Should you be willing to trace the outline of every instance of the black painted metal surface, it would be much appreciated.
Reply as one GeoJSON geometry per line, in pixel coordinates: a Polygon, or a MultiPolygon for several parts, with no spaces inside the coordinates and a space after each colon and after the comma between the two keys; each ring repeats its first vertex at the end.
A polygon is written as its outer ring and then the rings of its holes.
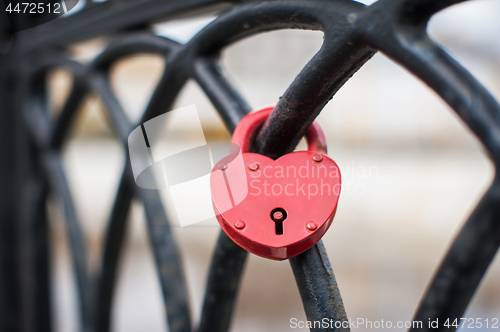
{"type": "Polygon", "coordinates": [[[0,113],[0,211],[0,329],[15,331],[20,331],[22,322],[20,318],[20,301],[19,264],[20,260],[18,243],[16,239],[19,226],[17,222],[18,218],[16,206],[16,178],[17,174],[16,145],[15,138],[17,134],[16,125],[16,114],[14,110],[14,97],[15,69],[10,67],[11,55],[0,55],[0,99],[2,106],[0,113]]]}
{"type": "MultiPolygon", "coordinates": [[[[426,33],[427,21],[436,12],[461,0],[381,0],[368,7],[350,0],[274,1],[158,0],[137,1],[110,0],[102,3],[89,2],[83,10],[73,15],[18,34],[9,54],[0,58],[0,93],[4,107],[0,116],[0,130],[17,139],[1,139],[0,148],[1,158],[0,264],[0,330],[12,331],[51,330],[49,304],[47,226],[44,203],[48,194],[59,197],[63,203],[75,274],[77,278],[82,331],[109,331],[113,293],[130,204],[134,197],[144,202],[149,235],[165,303],[165,311],[170,331],[192,331],[185,281],[180,256],[158,193],[135,187],[129,164],[125,165],[106,233],[100,273],[95,276],[88,272],[85,244],[60,155],[68,130],[84,98],[91,92],[97,93],[105,105],[114,128],[125,148],[130,131],[141,123],[169,110],[186,81],[192,77],[208,96],[231,132],[251,107],[228,82],[218,64],[218,56],[224,47],[240,39],[266,31],[281,29],[310,29],[324,31],[324,45],[303,69],[285,92],[254,142],[254,151],[276,158],[292,150],[320,111],[342,86],[375,52],[380,51],[409,70],[426,83],[456,112],[481,141],[498,169],[500,154],[500,107],[497,101],[464,69],[432,41],[426,33]],[[121,58],[138,53],[151,53],[161,55],[166,63],[165,70],[139,122],[130,123],[108,82],[109,68],[121,58]],[[148,27],[154,22],[208,11],[219,13],[217,18],[185,45],[148,33],[148,27]],[[58,118],[51,119],[46,108],[45,76],[52,68],[67,68],[75,77],[72,90],[58,118]],[[75,62],[64,51],[69,44],[99,36],[108,36],[111,41],[107,49],[89,64],[75,62]],[[29,161],[31,166],[16,168],[16,159],[21,165],[29,161]],[[25,276],[20,279],[16,277],[19,270],[25,276]]],[[[432,281],[415,315],[416,320],[441,319],[461,317],[500,244],[500,180],[496,179],[455,240],[432,281]]],[[[198,331],[228,331],[230,321],[247,253],[221,233],[212,261],[200,323],[198,331]]],[[[347,318],[333,272],[321,242],[308,251],[290,260],[308,320],[320,320],[325,317],[342,322],[347,318]]],[[[441,325],[436,331],[455,330],[441,325]]],[[[332,329],[345,331],[349,328],[332,329]]]]}

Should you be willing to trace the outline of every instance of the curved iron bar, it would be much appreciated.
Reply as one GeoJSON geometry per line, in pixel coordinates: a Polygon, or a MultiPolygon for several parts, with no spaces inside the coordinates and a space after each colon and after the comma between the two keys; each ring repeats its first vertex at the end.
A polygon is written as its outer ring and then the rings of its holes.
{"type": "MultiPolygon", "coordinates": [[[[397,46],[402,46],[397,55],[392,57],[397,61],[401,62],[409,69],[415,68],[414,73],[434,88],[461,116],[481,139],[490,152],[493,160],[497,161],[500,157],[498,141],[500,137],[497,125],[491,126],[491,121],[498,119],[500,112],[498,104],[492,96],[463,69],[453,73],[458,66],[445,52],[435,47],[431,47],[425,35],[426,20],[437,11],[460,1],[450,1],[434,4],[427,1],[381,1],[367,10],[358,12],[353,10],[344,16],[346,23],[354,25],[358,20],[368,33],[367,42],[372,35],[377,43],[368,43],[370,47],[395,54],[397,46]],[[438,50],[435,54],[416,54],[422,59],[416,59],[410,55],[414,51],[427,51],[431,49],[438,50]],[[388,16],[392,14],[388,7],[398,8],[401,17],[395,20],[388,16]],[[384,27],[384,21],[392,28],[393,37],[389,39],[387,31],[380,31],[380,27],[384,27]],[[417,29],[412,34],[408,34],[410,22],[417,29]],[[396,30],[393,22],[400,23],[396,30]],[[380,14],[379,21],[373,18],[380,14]],[[436,60],[429,64],[429,58],[436,60]],[[452,70],[446,68],[451,64],[452,70]],[[426,71],[423,66],[429,67],[426,71]]],[[[439,318],[444,323],[444,317],[455,319],[462,315],[483,274],[497,251],[500,239],[498,228],[494,221],[499,215],[493,204],[495,195],[498,196],[498,190],[494,184],[486,195],[485,200],[476,210],[450,251],[416,317],[417,320],[439,318]],[[476,240],[473,246],[464,251],[464,242],[476,240]],[[462,292],[466,293],[459,302],[451,300],[462,292]],[[482,242],[480,235],[487,235],[487,242],[482,242]],[[451,283],[445,283],[450,277],[452,271],[454,276],[451,283]],[[433,298],[440,294],[439,301],[433,298]],[[463,262],[464,257],[468,258],[468,262],[463,262]],[[481,232],[485,227],[487,234],[481,232]],[[485,213],[489,216],[480,218],[485,213]]],[[[329,73],[328,69],[318,70],[318,66],[311,66],[313,59],[297,77],[277,105],[273,114],[267,122],[256,141],[256,149],[260,148],[259,144],[269,141],[269,150],[280,148],[286,152],[290,151],[301,137],[308,124],[356,68],[348,68],[344,72],[335,71],[336,76],[330,78],[329,83],[337,81],[333,88],[320,90],[318,94],[308,99],[306,95],[301,95],[301,91],[310,93],[309,81],[312,85],[319,80],[313,78],[314,72],[329,73]],[[294,126],[302,129],[294,132],[294,126]],[[298,117],[299,111],[305,115],[298,117]]],[[[360,45],[359,28],[353,26],[343,38],[360,45]]],[[[238,16],[241,20],[247,29],[250,25],[244,15],[238,16]]],[[[232,32],[238,28],[236,24],[226,31],[232,32]]],[[[325,34],[324,49],[329,39],[325,34]]],[[[284,152],[275,152],[275,158],[284,152]]],[[[343,54],[342,59],[349,59],[347,55],[343,54]]],[[[318,87],[325,87],[324,81],[318,87]]],[[[331,61],[337,65],[340,61],[331,61]]],[[[337,46],[336,53],[341,52],[337,46]]]]}
{"type": "Polygon", "coordinates": [[[68,133],[71,128],[71,124],[77,111],[80,107],[84,99],[88,92],[88,89],[85,78],[87,74],[87,69],[83,66],[76,63],[71,63],[71,71],[73,75],[73,85],[69,95],[60,112],[53,126],[52,133],[49,144],[53,149],[60,151],[66,138],[68,133]]]}
{"type": "Polygon", "coordinates": [[[93,320],[95,332],[106,332],[110,330],[111,314],[112,302],[116,284],[116,280],[119,260],[121,256],[123,243],[127,229],[127,219],[134,194],[134,187],[130,180],[130,176],[127,170],[124,170],[119,185],[105,233],[104,246],[101,262],[101,270],[96,282],[94,301],[95,307],[93,320]]]}
{"type": "MultiPolygon", "coordinates": [[[[500,180],[498,171],[500,166],[500,105],[484,87],[466,70],[430,39],[426,32],[427,20],[438,10],[444,8],[444,4],[424,12],[415,8],[415,4],[426,5],[427,1],[409,1],[398,3],[387,1],[380,1],[357,19],[353,23],[366,41],[408,69],[433,89],[457,114],[469,127],[489,152],[489,156],[495,165],[496,175],[494,181],[454,240],[435,275],[415,314],[414,320],[425,322],[439,320],[439,330],[455,330],[454,326],[447,328],[442,324],[461,318],[468,304],[500,246],[500,204],[500,180]],[[373,26],[366,23],[367,16],[378,16],[383,23],[373,26]]],[[[431,331],[430,327],[424,323],[424,331],[431,331]]],[[[462,1],[447,1],[449,5],[462,1]]]]}
{"type": "MultiPolygon", "coordinates": [[[[120,185],[123,191],[128,191],[132,187],[143,203],[148,225],[148,234],[150,238],[164,298],[169,327],[170,331],[191,331],[191,323],[185,283],[178,250],[170,228],[170,224],[162,205],[160,195],[156,192],[136,187],[133,182],[133,177],[129,166],[127,166],[120,185]]],[[[123,40],[111,46],[97,58],[92,66],[90,81],[92,89],[98,92],[106,107],[123,145],[127,145],[128,136],[134,127],[126,117],[116,97],[109,86],[106,76],[111,64],[120,58],[136,53],[155,53],[167,56],[176,44],[166,39],[159,37],[149,37],[135,36],[123,40]]],[[[109,318],[112,293],[106,295],[107,307],[103,307],[96,318],[101,332],[109,329],[109,318]]],[[[112,284],[116,270],[103,277],[102,284],[112,284]]],[[[125,216],[118,216],[117,227],[123,227],[118,221],[125,222],[125,216]]],[[[111,259],[118,260],[119,255],[110,252],[111,259]]],[[[107,247],[111,250],[118,250],[111,244],[107,247]]],[[[107,242],[114,241],[114,237],[110,235],[107,242]]],[[[166,77],[167,68],[162,77],[166,77]]],[[[116,210],[120,208],[116,203],[116,210]]]]}
{"type": "Polygon", "coordinates": [[[222,71],[215,58],[208,58],[204,57],[195,61],[193,67],[193,76],[198,84],[207,95],[214,106],[218,111],[229,131],[232,133],[242,117],[252,110],[250,106],[244,98],[227,81],[222,71]]]}
{"type": "MultiPolygon", "coordinates": [[[[342,35],[337,31],[344,31],[349,23],[345,19],[350,12],[360,10],[363,5],[349,1],[336,1],[337,7],[328,7],[326,3],[289,1],[285,3],[272,2],[268,3],[250,4],[236,8],[220,16],[202,31],[189,43],[198,48],[197,53],[209,58],[217,55],[222,47],[245,37],[264,31],[288,28],[323,30],[325,34],[325,41],[321,49],[306,66],[292,84],[287,92],[295,99],[291,100],[284,106],[279,123],[270,124],[274,131],[273,140],[259,135],[254,144],[258,152],[275,158],[292,150],[304,134],[298,134],[293,138],[289,137],[307,128],[322,108],[339,88],[359,67],[359,62],[364,63],[374,52],[364,46],[352,46],[345,50],[339,50],[354,37],[349,33],[342,35]],[[315,114],[308,113],[308,109],[314,109],[315,114]],[[278,146],[286,142],[289,146],[278,146]]],[[[347,320],[335,279],[321,242],[305,254],[290,260],[308,319],[318,321],[326,317],[341,322],[347,320]],[[317,287],[318,282],[325,287],[317,287]]],[[[220,297],[222,306],[209,306],[220,283],[215,270],[220,264],[220,257],[231,258],[234,253],[228,249],[227,239],[222,235],[218,242],[209,278],[200,327],[200,331],[227,331],[230,323],[224,320],[217,321],[213,318],[222,316],[235,301],[236,291],[220,297]]],[[[226,273],[234,280],[231,284],[237,287],[242,271],[242,264],[226,264],[226,273]]],[[[225,104],[238,105],[238,98],[232,98],[225,104]]],[[[287,97],[283,96],[277,106],[282,105],[287,97]]],[[[204,89],[209,96],[210,89],[204,89]]],[[[342,327],[337,331],[350,329],[342,327]]],[[[218,71],[212,70],[212,76],[218,71]]]]}
{"type": "MultiPolygon", "coordinates": [[[[173,102],[178,93],[188,78],[188,74],[183,65],[186,61],[189,48],[182,48],[178,47],[173,50],[166,64],[165,72],[157,86],[142,117],[141,122],[145,121],[165,112],[173,102]]],[[[224,254],[215,264],[219,267],[216,269],[219,273],[215,278],[219,286],[217,291],[219,296],[224,296],[219,292],[221,288],[226,288],[227,297],[233,300],[227,303],[217,302],[217,305],[213,305],[213,302],[204,307],[214,309],[221,316],[209,315],[210,319],[218,322],[225,319],[229,325],[230,315],[225,311],[220,310],[225,304],[226,310],[231,310],[237,288],[239,278],[239,274],[225,273],[225,278],[220,278],[220,272],[221,272],[220,265],[235,264],[243,269],[244,260],[238,258],[241,256],[246,256],[246,252],[234,244],[230,239],[226,238],[224,249],[229,246],[232,249],[227,252],[233,256],[238,253],[238,255],[232,259],[224,254]],[[235,287],[228,287],[227,283],[221,284],[220,282],[228,279],[232,275],[237,275],[235,287]]],[[[237,94],[223,79],[219,78],[217,81],[220,86],[228,88],[215,91],[218,93],[229,91],[230,98],[238,95],[237,94]]],[[[237,121],[249,111],[249,108],[241,98],[233,106],[242,104],[242,110],[238,111],[240,116],[237,121]]],[[[226,124],[234,129],[237,123],[235,120],[233,123],[226,124]]],[[[221,114],[230,114],[229,111],[221,114]]],[[[207,315],[202,316],[207,318],[207,315]]]]}
{"type": "Polygon", "coordinates": [[[115,34],[139,27],[144,27],[144,23],[177,18],[207,12],[219,11],[233,3],[244,2],[244,0],[223,1],[219,0],[171,0],[167,1],[159,0],[133,1],[109,0],[81,11],[69,17],[63,17],[49,22],[33,29],[26,30],[18,33],[20,45],[18,47],[28,52],[46,47],[64,47],[69,44],[105,35],[115,34]]]}
{"type": "Polygon", "coordinates": [[[81,229],[78,215],[72,198],[71,193],[65,174],[63,163],[60,156],[51,152],[47,152],[43,157],[43,163],[52,192],[61,200],[66,222],[67,234],[71,251],[71,257],[73,262],[76,278],[77,286],[77,293],[79,297],[79,301],[80,317],[83,329],[89,329],[91,325],[91,304],[92,288],[91,280],[88,274],[86,255],[86,247],[82,230],[81,229]]]}
{"type": "MultiPolygon", "coordinates": [[[[353,26],[355,39],[362,38],[369,46],[382,51],[407,68],[429,85],[452,107],[481,140],[489,152],[498,169],[500,138],[498,121],[500,110],[497,102],[475,79],[444,52],[430,41],[425,33],[427,21],[436,11],[462,1],[447,1],[437,4],[426,1],[380,1],[364,11],[350,13],[346,18],[353,26]]],[[[435,277],[414,319],[425,322],[439,318],[442,325],[448,319],[460,318],[464,311],[500,244],[500,237],[498,199],[500,194],[497,178],[454,242],[435,277]]],[[[285,130],[276,133],[277,123],[282,123],[288,112],[298,111],[288,101],[288,94],[292,99],[298,94],[292,90],[292,83],[261,132],[261,136],[278,145],[279,139],[289,143],[292,134],[285,135],[285,130]],[[286,110],[282,110],[283,103],[286,110]]],[[[300,82],[305,78],[302,71],[295,81],[300,82]]],[[[454,327],[447,328],[441,325],[439,330],[454,330],[454,327]]],[[[314,111],[310,110],[306,113],[314,115],[314,111]]],[[[290,125],[287,121],[287,132],[290,125]]],[[[305,112],[304,108],[300,108],[301,112],[305,112]]]]}
{"type": "Polygon", "coordinates": [[[218,240],[212,257],[211,266],[209,271],[200,321],[197,331],[200,332],[223,331],[228,331],[229,329],[233,311],[235,306],[236,298],[245,264],[248,252],[243,249],[234,243],[224,232],[220,232],[218,240]]]}
{"type": "Polygon", "coordinates": [[[316,245],[302,254],[301,254],[289,260],[297,283],[307,317],[312,321],[321,321],[326,317],[332,325],[328,328],[323,328],[313,327],[310,331],[350,331],[349,322],[347,317],[340,292],[323,243],[320,240],[316,245]],[[335,322],[340,322],[342,325],[336,326],[335,322]],[[334,319],[333,323],[330,319],[334,319]]]}
{"type": "MultiPolygon", "coordinates": [[[[36,86],[30,93],[38,97],[30,100],[29,107],[26,107],[26,118],[41,148],[46,149],[50,142],[53,149],[59,149],[74,115],[87,92],[96,90],[104,102],[122,144],[126,146],[128,135],[133,128],[123,112],[117,99],[107,83],[106,75],[111,64],[120,58],[137,53],[154,53],[166,56],[176,44],[164,38],[140,35],[135,35],[115,42],[94,61],[88,70],[82,70],[82,66],[62,58],[54,57],[42,57],[41,63],[30,77],[36,86]],[[47,111],[43,107],[43,93],[40,89],[47,72],[54,67],[65,67],[73,70],[76,82],[54,126],[50,122],[47,111]]],[[[127,166],[122,178],[108,226],[103,257],[103,264],[95,293],[79,282],[79,294],[85,294],[81,301],[83,327],[88,330],[94,325],[95,331],[105,331],[109,329],[110,308],[120,249],[125,231],[127,212],[134,190],[144,203],[153,250],[155,256],[162,288],[165,298],[169,326],[171,331],[190,331],[190,316],[187,303],[187,296],[178,252],[170,230],[169,224],[159,196],[143,190],[136,190],[130,170],[127,166]],[[96,303],[95,316],[90,312],[91,302],[96,303]]],[[[78,278],[87,277],[86,266],[78,256],[86,251],[77,245],[84,243],[75,239],[75,234],[82,237],[73,203],[69,194],[69,188],[62,186],[63,168],[58,156],[51,152],[47,152],[46,156],[51,156],[46,163],[46,170],[52,180],[54,192],[58,192],[63,199],[69,225],[70,243],[76,245],[72,248],[78,278]]]]}
{"type": "Polygon", "coordinates": [[[73,66],[71,62],[64,60],[60,62],[45,57],[40,59],[39,63],[35,63],[30,67],[26,69],[26,75],[30,75],[31,79],[26,78],[24,88],[31,98],[26,98],[22,106],[25,119],[34,137],[34,141],[38,143],[38,147],[42,150],[41,163],[48,178],[48,182],[52,192],[56,193],[57,197],[61,202],[65,218],[67,234],[71,251],[71,256],[75,272],[79,302],[80,319],[84,328],[90,328],[91,281],[88,275],[86,255],[87,251],[77,212],[73,201],[61,158],[56,152],[47,151],[52,129],[48,111],[43,108],[46,103],[46,97],[44,89],[44,83],[47,72],[59,65],[73,66]]]}

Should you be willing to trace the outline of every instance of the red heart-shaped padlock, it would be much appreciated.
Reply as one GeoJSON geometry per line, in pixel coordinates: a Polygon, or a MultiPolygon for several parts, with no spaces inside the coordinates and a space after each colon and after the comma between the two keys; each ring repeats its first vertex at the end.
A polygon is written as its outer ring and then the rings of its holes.
{"type": "Polygon", "coordinates": [[[266,108],[250,113],[241,120],[234,133],[232,143],[240,147],[241,155],[234,151],[216,164],[210,177],[213,205],[218,220],[225,233],[238,245],[259,256],[279,260],[290,258],[304,252],[318,242],[329,227],[335,214],[340,192],[341,180],[340,171],[336,163],[326,155],[326,141],[322,130],[317,122],[313,123],[307,132],[308,150],[290,153],[275,160],[262,155],[248,152],[254,134],[260,127],[271,112],[273,108],[266,108]]]}

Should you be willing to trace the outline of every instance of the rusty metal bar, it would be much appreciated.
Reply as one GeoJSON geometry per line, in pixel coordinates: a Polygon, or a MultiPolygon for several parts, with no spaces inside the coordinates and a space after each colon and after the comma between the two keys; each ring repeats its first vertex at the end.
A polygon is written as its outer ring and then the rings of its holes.
{"type": "Polygon", "coordinates": [[[345,332],[350,331],[348,320],[343,304],[341,295],[323,243],[321,241],[312,248],[296,257],[289,260],[294,274],[303,303],[306,315],[310,321],[321,321],[326,318],[329,323],[329,328],[323,328],[313,327],[310,331],[317,332],[345,332]]]}

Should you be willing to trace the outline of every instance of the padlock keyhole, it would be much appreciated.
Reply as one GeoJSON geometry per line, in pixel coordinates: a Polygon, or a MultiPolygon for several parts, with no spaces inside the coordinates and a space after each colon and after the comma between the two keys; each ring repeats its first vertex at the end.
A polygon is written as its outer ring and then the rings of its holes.
{"type": "Polygon", "coordinates": [[[275,234],[278,235],[282,235],[283,233],[283,223],[287,217],[287,212],[282,208],[276,208],[272,210],[270,215],[272,220],[275,222],[275,234]]]}

